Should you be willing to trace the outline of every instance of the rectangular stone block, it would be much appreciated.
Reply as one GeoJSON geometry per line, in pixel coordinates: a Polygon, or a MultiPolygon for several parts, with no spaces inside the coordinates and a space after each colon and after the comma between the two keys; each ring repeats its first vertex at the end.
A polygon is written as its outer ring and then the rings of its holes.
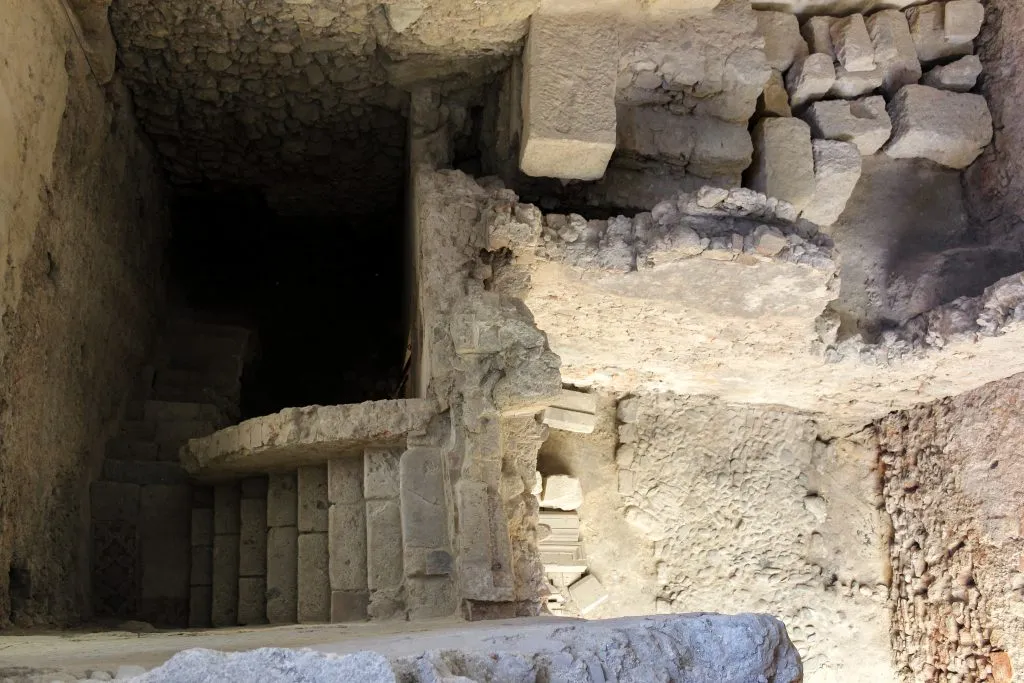
{"type": "Polygon", "coordinates": [[[859,149],[852,143],[828,140],[812,140],[815,168],[815,195],[801,215],[804,219],[821,226],[830,226],[838,220],[854,190],[862,172],[862,159],[859,149]]]}
{"type": "Polygon", "coordinates": [[[212,585],[213,575],[213,550],[212,545],[206,546],[196,546],[192,546],[191,559],[190,586],[208,585],[212,585]]]}
{"type": "Polygon", "coordinates": [[[454,615],[458,608],[458,599],[453,582],[449,577],[415,577],[406,579],[406,604],[410,620],[444,617],[454,615]]]}
{"type": "Polygon", "coordinates": [[[142,573],[141,596],[144,600],[154,598],[189,599],[191,544],[186,537],[150,537],[141,539],[141,554],[140,561],[142,573]]]}
{"type": "Polygon", "coordinates": [[[503,602],[513,600],[515,595],[513,578],[511,574],[512,564],[511,545],[502,505],[496,494],[481,482],[463,479],[455,485],[456,502],[460,523],[460,530],[457,562],[460,596],[466,599],[503,602]]]}
{"type": "Polygon", "coordinates": [[[984,22],[985,11],[983,5],[977,0],[949,0],[944,6],[944,35],[947,42],[956,43],[963,43],[974,40],[978,35],[984,22]]]}
{"type": "Polygon", "coordinates": [[[592,433],[596,425],[596,416],[592,413],[586,413],[554,407],[548,407],[543,414],[543,422],[552,428],[571,432],[588,434],[592,433]]]}
{"type": "Polygon", "coordinates": [[[243,577],[239,579],[238,596],[238,625],[249,625],[267,623],[266,606],[266,579],[261,577],[243,577]]]}
{"type": "Polygon", "coordinates": [[[753,135],[755,150],[754,160],[750,176],[750,187],[763,194],[790,202],[797,210],[802,210],[812,198],[814,191],[814,177],[810,127],[803,121],[793,118],[767,118],[758,122],[754,129],[753,135]]]}
{"type": "Polygon", "coordinates": [[[298,573],[298,532],[295,526],[289,527],[276,527],[269,529],[267,539],[267,618],[270,623],[297,623],[298,573]]]}
{"type": "Polygon", "coordinates": [[[834,48],[832,43],[830,30],[834,18],[826,16],[817,16],[808,18],[801,28],[801,34],[808,44],[810,53],[825,54],[834,59],[834,48]]]}
{"type": "Polygon", "coordinates": [[[367,548],[366,507],[359,503],[348,505],[331,505],[329,516],[330,520],[330,587],[335,590],[362,590],[367,588],[367,548]]]}
{"type": "Polygon", "coordinates": [[[922,70],[906,16],[898,10],[883,10],[867,17],[866,24],[874,47],[876,64],[883,70],[883,91],[890,97],[905,85],[917,82],[921,78],[922,70]]]}
{"type": "Polygon", "coordinates": [[[331,607],[330,622],[335,623],[340,623],[366,620],[368,617],[369,591],[344,591],[336,590],[331,592],[331,607]]]}
{"type": "Polygon", "coordinates": [[[267,507],[267,522],[269,527],[297,526],[297,476],[295,472],[283,474],[271,474],[268,478],[267,507]]]}
{"type": "Polygon", "coordinates": [[[848,71],[870,71],[875,68],[874,55],[874,49],[866,25],[864,16],[860,14],[854,14],[849,16],[835,19],[830,26],[830,36],[837,61],[848,71]]]}
{"type": "Polygon", "coordinates": [[[788,72],[785,79],[786,87],[789,93],[791,106],[794,110],[798,110],[808,103],[819,100],[827,94],[835,82],[836,72],[832,57],[821,53],[813,53],[806,58],[797,62],[788,72]]]}
{"type": "Polygon", "coordinates": [[[388,501],[366,501],[366,519],[367,539],[366,544],[367,580],[369,589],[387,589],[396,588],[401,585],[403,576],[403,558],[402,527],[400,507],[397,500],[388,501]]]}
{"type": "Polygon", "coordinates": [[[139,512],[140,486],[136,484],[106,481],[92,482],[90,488],[91,514],[92,519],[98,521],[128,521],[135,522],[138,518],[139,512]]]}
{"type": "Polygon", "coordinates": [[[239,535],[235,534],[215,534],[213,550],[213,569],[211,623],[215,627],[237,625],[238,586],[239,535]]]}
{"type": "Polygon", "coordinates": [[[796,60],[805,57],[809,52],[807,43],[801,34],[797,17],[790,13],[771,11],[756,11],[756,16],[758,31],[765,39],[765,53],[769,66],[784,73],[796,60]]]}
{"type": "Polygon", "coordinates": [[[204,586],[196,586],[191,589],[189,604],[189,613],[188,626],[191,628],[205,628],[211,626],[212,594],[212,587],[208,585],[204,586]]]}
{"type": "Polygon", "coordinates": [[[188,485],[157,485],[143,486],[140,492],[140,518],[139,529],[143,538],[156,537],[166,537],[185,538],[191,535],[191,493],[188,485]]]}
{"type": "Polygon", "coordinates": [[[266,502],[265,498],[242,499],[240,504],[241,520],[239,574],[243,577],[261,577],[266,575],[267,547],[266,502]]]}
{"type": "Polygon", "coordinates": [[[399,464],[401,456],[401,451],[396,449],[367,448],[364,452],[364,494],[366,499],[380,499],[397,498],[399,494],[399,464]]]}
{"type": "Polygon", "coordinates": [[[244,499],[251,499],[258,498],[266,500],[268,492],[268,479],[265,475],[264,476],[248,477],[241,480],[241,497],[244,499]]]}
{"type": "Polygon", "coordinates": [[[211,546],[213,541],[213,535],[214,514],[212,509],[206,508],[193,508],[191,514],[191,540],[193,545],[200,546],[211,546]]]}
{"type": "Polygon", "coordinates": [[[426,548],[442,548],[448,545],[447,512],[444,485],[443,457],[440,449],[424,448],[411,448],[404,453],[400,461],[400,495],[403,543],[407,546],[426,548]]]}
{"type": "Polygon", "coordinates": [[[214,490],[214,534],[238,534],[240,527],[240,512],[239,508],[240,492],[237,482],[217,484],[214,490]]]}
{"type": "Polygon", "coordinates": [[[363,458],[354,456],[339,458],[329,461],[327,466],[328,488],[327,498],[330,504],[343,504],[360,503],[363,499],[363,458]]]}
{"type": "Polygon", "coordinates": [[[608,593],[601,583],[592,575],[588,575],[577,581],[569,587],[569,591],[581,614],[585,615],[607,600],[609,596],[608,593]]]}
{"type": "Polygon", "coordinates": [[[616,119],[615,96],[618,71],[618,35],[613,26],[591,21],[579,21],[577,17],[558,17],[539,13],[534,15],[523,56],[521,170],[528,175],[570,179],[595,180],[603,176],[616,144],[616,119]]]}
{"type": "Polygon", "coordinates": [[[305,533],[298,536],[298,590],[297,619],[298,623],[324,623],[330,621],[331,595],[328,570],[329,564],[328,535],[324,533],[305,533]]]}
{"type": "Polygon", "coordinates": [[[954,169],[964,169],[977,158],[993,137],[993,122],[986,100],[982,95],[944,91],[922,85],[910,85],[901,89],[889,104],[888,109],[892,117],[892,136],[884,152],[892,158],[924,158],[954,169]]]}
{"type": "Polygon", "coordinates": [[[870,156],[879,150],[890,137],[892,126],[886,107],[885,99],[880,96],[871,96],[853,101],[839,100],[817,102],[810,106],[803,116],[811,128],[814,138],[851,142],[857,146],[863,156],[870,156]]]}
{"type": "Polygon", "coordinates": [[[298,512],[298,528],[300,533],[315,532],[326,532],[328,528],[328,505],[327,466],[312,466],[299,468],[297,474],[298,512]]]}
{"type": "Polygon", "coordinates": [[[589,392],[564,389],[559,393],[558,397],[550,406],[578,412],[594,414],[597,409],[597,395],[589,392]]]}
{"type": "Polygon", "coordinates": [[[945,3],[935,2],[908,8],[905,13],[908,21],[911,35],[921,64],[928,64],[951,57],[964,56],[973,53],[973,44],[972,40],[962,41],[947,40],[945,32],[945,3]]]}

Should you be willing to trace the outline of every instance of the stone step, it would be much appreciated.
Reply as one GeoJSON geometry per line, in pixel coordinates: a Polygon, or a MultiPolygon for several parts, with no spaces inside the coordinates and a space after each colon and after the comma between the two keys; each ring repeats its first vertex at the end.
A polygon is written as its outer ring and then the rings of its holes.
{"type": "Polygon", "coordinates": [[[144,419],[153,422],[207,421],[221,426],[225,424],[226,419],[221,410],[215,405],[207,403],[152,400],[141,402],[144,419]]]}
{"type": "Polygon", "coordinates": [[[140,440],[153,440],[156,435],[156,423],[148,420],[127,419],[122,422],[120,428],[120,435],[131,439],[140,440]]]}
{"type": "Polygon", "coordinates": [[[129,483],[141,485],[158,484],[183,484],[188,482],[188,476],[184,469],[176,463],[166,462],[136,461],[130,461],[107,458],[103,462],[102,475],[102,481],[129,483]]]}
{"type": "Polygon", "coordinates": [[[156,461],[161,459],[159,444],[152,441],[134,439],[127,437],[116,437],[108,442],[106,449],[106,457],[114,460],[133,461],[156,461]]]}

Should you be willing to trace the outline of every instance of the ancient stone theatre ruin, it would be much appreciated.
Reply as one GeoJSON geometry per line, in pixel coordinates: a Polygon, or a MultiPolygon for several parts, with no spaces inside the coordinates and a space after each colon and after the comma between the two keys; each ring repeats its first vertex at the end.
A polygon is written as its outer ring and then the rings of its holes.
{"type": "Polygon", "coordinates": [[[996,681],[1024,681],[1024,113],[1024,3],[996,0],[0,0],[0,680],[347,680],[996,681]]]}

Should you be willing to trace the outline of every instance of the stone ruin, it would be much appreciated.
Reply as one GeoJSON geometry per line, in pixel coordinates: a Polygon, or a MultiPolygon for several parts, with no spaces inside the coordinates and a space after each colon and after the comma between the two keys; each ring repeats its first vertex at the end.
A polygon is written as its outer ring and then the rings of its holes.
{"type": "Polygon", "coordinates": [[[3,680],[176,680],[197,674],[249,681],[259,668],[388,680],[525,680],[554,676],[640,680],[1017,681],[1024,669],[1024,468],[1019,457],[1024,287],[1021,114],[1024,10],[1011,0],[353,0],[45,0],[0,11],[0,565],[0,627],[42,640],[21,641],[0,631],[3,680]],[[100,629],[98,655],[43,631],[81,625],[100,629]],[[270,645],[320,651],[270,650],[235,656],[179,650],[197,646],[242,651],[270,645]],[[497,619],[533,635],[519,642],[500,626],[469,630],[463,623],[497,619]]]}

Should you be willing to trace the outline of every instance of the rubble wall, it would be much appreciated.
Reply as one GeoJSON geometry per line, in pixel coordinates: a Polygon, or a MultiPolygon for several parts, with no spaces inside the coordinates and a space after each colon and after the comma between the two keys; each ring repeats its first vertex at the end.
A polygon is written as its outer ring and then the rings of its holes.
{"type": "Polygon", "coordinates": [[[891,607],[892,611],[892,643],[897,665],[908,680],[1010,681],[1007,672],[1011,661],[1019,673],[1024,670],[1024,462],[1020,457],[1024,427],[1024,376],[1018,375],[952,398],[887,416],[877,424],[885,477],[885,504],[893,522],[891,607]]]}
{"type": "Polygon", "coordinates": [[[159,282],[162,240],[167,224],[161,187],[150,153],[138,134],[125,90],[116,82],[100,88],[77,38],[67,9],[55,0],[26,3],[9,1],[0,10],[0,41],[5,56],[0,68],[0,348],[0,623],[32,624],[45,616],[61,622],[77,617],[88,600],[88,486],[92,469],[100,463],[108,425],[113,425],[144,356],[155,324],[156,305],[162,298],[159,282]]]}

